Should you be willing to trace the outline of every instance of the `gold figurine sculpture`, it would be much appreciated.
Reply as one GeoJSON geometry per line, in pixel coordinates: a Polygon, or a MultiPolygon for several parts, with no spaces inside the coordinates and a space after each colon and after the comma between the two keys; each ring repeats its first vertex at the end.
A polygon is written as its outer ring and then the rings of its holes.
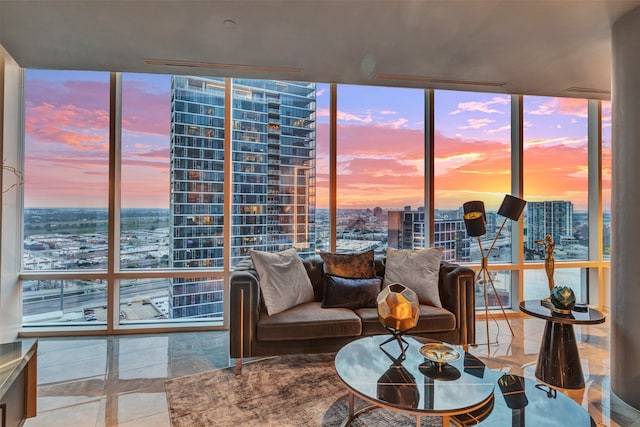
{"type": "Polygon", "coordinates": [[[549,293],[553,292],[554,287],[555,287],[553,275],[554,275],[554,259],[553,252],[555,248],[555,243],[554,243],[551,235],[547,234],[544,240],[538,240],[534,242],[544,246],[545,256],[545,269],[548,279],[549,293]]]}

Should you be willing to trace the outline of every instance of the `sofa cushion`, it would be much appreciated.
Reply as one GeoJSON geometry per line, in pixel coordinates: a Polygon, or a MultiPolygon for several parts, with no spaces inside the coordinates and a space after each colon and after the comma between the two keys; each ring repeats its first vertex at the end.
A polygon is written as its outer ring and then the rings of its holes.
{"type": "Polygon", "coordinates": [[[440,263],[442,252],[442,248],[432,248],[416,250],[411,250],[388,248],[387,252],[386,267],[383,286],[388,286],[393,283],[401,283],[415,292],[418,296],[419,302],[437,307],[442,307],[438,286],[440,263]]]}
{"type": "Polygon", "coordinates": [[[261,313],[257,326],[257,336],[259,340],[269,341],[290,340],[299,340],[325,338],[359,336],[362,331],[360,318],[350,309],[340,308],[323,309],[320,302],[311,302],[298,305],[272,316],[261,313]]]}
{"type": "Polygon", "coordinates": [[[260,280],[260,288],[263,300],[268,314],[273,315],[299,304],[306,302],[314,301],[314,291],[307,273],[295,248],[276,253],[272,253],[254,250],[249,251],[260,280]]]}
{"type": "MultiPolygon", "coordinates": [[[[417,333],[444,332],[456,330],[456,319],[454,315],[446,309],[423,304],[421,303],[418,324],[407,332],[408,334],[417,333]]],[[[361,308],[354,310],[362,322],[362,335],[388,334],[389,332],[383,327],[378,318],[377,308],[361,308]]]]}
{"type": "Polygon", "coordinates": [[[361,278],[375,278],[374,255],[373,249],[365,252],[355,254],[347,253],[319,253],[324,262],[324,273],[331,275],[354,279],[361,278]]]}
{"type": "Polygon", "coordinates": [[[352,279],[324,274],[324,297],[321,306],[323,308],[348,308],[352,309],[377,306],[376,299],[380,291],[382,280],[381,278],[360,279],[352,279]]]}

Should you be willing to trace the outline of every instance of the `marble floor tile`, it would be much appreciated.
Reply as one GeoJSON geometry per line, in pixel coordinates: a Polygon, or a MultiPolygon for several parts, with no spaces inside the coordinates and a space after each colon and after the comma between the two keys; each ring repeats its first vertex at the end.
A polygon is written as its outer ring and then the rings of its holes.
{"type": "MultiPolygon", "coordinates": [[[[102,427],[123,427],[170,426],[164,384],[167,379],[230,366],[232,362],[228,354],[228,333],[223,331],[124,336],[65,338],[43,338],[39,340],[38,363],[38,416],[25,422],[25,427],[91,426],[102,427]]],[[[609,327],[607,323],[600,325],[574,326],[585,379],[585,389],[562,391],[586,409],[600,426],[613,427],[640,427],[640,412],[624,403],[613,394],[610,387],[609,338],[609,327]]],[[[545,324],[543,320],[524,316],[511,319],[512,335],[505,319],[500,316],[489,320],[489,337],[488,341],[485,320],[479,320],[476,325],[477,346],[470,346],[469,351],[480,358],[492,369],[518,374],[534,380],[538,352],[545,324]]]]}

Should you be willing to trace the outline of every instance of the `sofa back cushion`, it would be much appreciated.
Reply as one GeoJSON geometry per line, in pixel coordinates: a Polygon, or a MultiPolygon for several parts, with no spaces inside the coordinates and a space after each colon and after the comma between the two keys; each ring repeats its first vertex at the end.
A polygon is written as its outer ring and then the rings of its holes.
{"type": "Polygon", "coordinates": [[[388,286],[393,283],[401,283],[415,292],[418,296],[420,304],[426,304],[438,307],[442,307],[439,292],[439,273],[442,250],[441,248],[432,248],[416,250],[404,250],[387,248],[386,266],[383,286],[388,286]]]}
{"type": "Polygon", "coordinates": [[[324,273],[334,276],[353,279],[366,279],[375,277],[374,256],[374,251],[370,250],[362,253],[319,253],[324,262],[324,273]]]}
{"type": "Polygon", "coordinates": [[[281,252],[272,253],[254,250],[249,251],[259,277],[261,293],[267,312],[270,316],[302,303],[314,301],[314,291],[309,278],[295,247],[281,252]]]}

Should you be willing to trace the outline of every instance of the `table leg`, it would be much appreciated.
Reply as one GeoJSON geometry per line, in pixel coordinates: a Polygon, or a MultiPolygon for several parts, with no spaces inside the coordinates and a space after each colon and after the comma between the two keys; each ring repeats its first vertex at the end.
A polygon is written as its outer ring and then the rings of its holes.
{"type": "Polygon", "coordinates": [[[577,389],[584,388],[584,380],[573,325],[557,323],[547,319],[543,337],[540,348],[535,375],[540,380],[550,385],[562,388],[571,389],[577,389]]]}
{"type": "Polygon", "coordinates": [[[450,417],[447,415],[446,415],[442,417],[442,426],[445,427],[450,427],[450,417]]]}
{"type": "Polygon", "coordinates": [[[348,408],[349,412],[348,413],[349,415],[348,418],[350,422],[354,417],[354,394],[350,392],[348,394],[348,408]]]}

